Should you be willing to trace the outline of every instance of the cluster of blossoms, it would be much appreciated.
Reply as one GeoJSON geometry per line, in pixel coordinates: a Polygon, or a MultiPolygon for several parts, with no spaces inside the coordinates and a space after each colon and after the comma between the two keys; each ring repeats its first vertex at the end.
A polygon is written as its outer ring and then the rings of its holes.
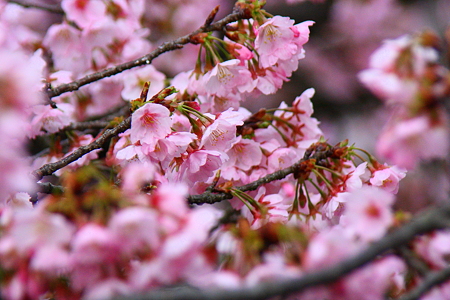
{"type": "Polygon", "coordinates": [[[419,159],[446,158],[450,149],[450,135],[449,126],[444,104],[445,100],[450,94],[450,71],[439,63],[438,42],[438,37],[429,31],[416,36],[405,35],[394,40],[389,40],[372,55],[369,69],[362,71],[359,75],[361,81],[374,93],[387,103],[392,109],[392,119],[381,134],[377,146],[379,154],[397,165],[410,169],[414,167],[419,159]]]}
{"type": "MultiPolygon", "coordinates": [[[[198,45],[199,54],[192,70],[182,72],[170,79],[150,65],[92,83],[71,94],[58,95],[49,101],[38,91],[47,85],[50,96],[54,87],[98,70],[136,59],[148,53],[153,47],[146,37],[144,7],[159,1],[128,0],[62,0],[61,6],[65,16],[41,32],[12,25],[12,11],[24,9],[0,1],[0,26],[15,28],[17,40],[0,37],[10,62],[0,65],[1,140],[9,145],[0,152],[0,164],[18,177],[1,175],[5,186],[0,192],[0,276],[1,296],[7,299],[103,299],[184,284],[200,288],[250,289],[266,282],[299,277],[349,258],[378,240],[407,219],[403,214],[395,214],[393,207],[400,180],[405,176],[405,169],[380,163],[371,155],[345,141],[333,146],[327,143],[313,114],[312,101],[315,89],[307,89],[290,104],[283,102],[275,109],[265,109],[252,113],[240,105],[245,99],[276,92],[297,68],[298,61],[306,56],[303,46],[308,40],[310,21],[297,24],[288,17],[272,16],[263,9],[263,1],[238,0],[235,8],[240,17],[223,26],[223,40],[204,30],[189,37],[190,42],[198,45]],[[28,162],[37,168],[81,152],[77,160],[38,182],[40,187],[51,187],[38,193],[31,190],[23,153],[26,136],[38,150],[28,162]],[[125,128],[99,147],[84,151],[120,125],[125,128]],[[34,38],[32,43],[21,43],[19,39],[25,33],[34,38]]],[[[400,256],[391,253],[378,257],[371,263],[330,285],[300,292],[292,299],[382,299],[386,295],[396,297],[410,290],[417,280],[400,256]]],[[[443,247],[450,237],[446,231],[416,239],[410,247],[435,270],[445,267],[450,249],[443,247]]],[[[430,76],[444,71],[429,59],[408,74],[408,80],[424,85],[418,78],[435,70],[430,76]]],[[[443,81],[433,77],[433,97],[444,94],[443,81]]],[[[384,73],[397,74],[406,67],[401,65],[399,70],[383,69],[384,73]]],[[[405,110],[420,109],[404,100],[405,110]]],[[[435,55],[428,52],[409,61],[435,55]]],[[[445,287],[434,292],[446,297],[445,287]]],[[[167,6],[183,5],[173,0],[167,6]]],[[[415,93],[424,89],[420,86],[413,88],[415,93]]],[[[398,75],[400,86],[405,77],[398,75]]]]}

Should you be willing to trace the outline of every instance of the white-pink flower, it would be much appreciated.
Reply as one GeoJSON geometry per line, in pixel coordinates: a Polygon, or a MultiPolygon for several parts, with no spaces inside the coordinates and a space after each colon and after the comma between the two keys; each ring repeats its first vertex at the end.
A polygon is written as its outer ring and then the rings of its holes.
{"type": "Polygon", "coordinates": [[[198,182],[206,182],[208,178],[215,174],[213,172],[218,170],[228,158],[228,155],[224,153],[219,151],[209,150],[198,150],[191,153],[188,158],[181,166],[177,176],[180,180],[184,180],[188,184],[192,184],[198,182]]]}
{"type": "Polygon", "coordinates": [[[224,166],[225,167],[227,166],[241,169],[245,171],[249,170],[252,166],[258,166],[261,162],[262,156],[262,152],[259,144],[254,141],[250,139],[243,139],[240,135],[236,141],[233,145],[231,149],[227,153],[229,159],[224,166]]]}
{"type": "Polygon", "coordinates": [[[313,21],[307,21],[294,26],[294,20],[287,17],[275,16],[259,27],[256,32],[257,36],[255,42],[255,48],[259,55],[260,67],[267,68],[273,66],[280,60],[286,61],[303,53],[303,44],[307,42],[309,37],[309,31],[308,26],[312,25],[313,21]]]}
{"type": "Polygon", "coordinates": [[[150,85],[148,93],[148,97],[149,99],[165,87],[165,80],[166,78],[164,74],[158,71],[153,65],[148,65],[143,68],[136,70],[127,71],[123,76],[124,88],[121,93],[122,98],[129,101],[135,99],[139,97],[143,88],[145,82],[150,81],[150,85]]]}
{"type": "Polygon", "coordinates": [[[14,242],[14,246],[20,255],[28,255],[40,247],[49,246],[67,246],[71,239],[74,232],[73,225],[68,222],[65,218],[58,214],[49,213],[40,208],[30,210],[26,209],[16,210],[14,217],[12,226],[9,231],[8,236],[10,236],[14,242]]]}
{"type": "Polygon", "coordinates": [[[104,2],[95,0],[63,0],[61,5],[68,19],[77,23],[77,25],[83,28],[88,26],[95,22],[100,21],[105,18],[106,6],[104,2]]]}
{"type": "Polygon", "coordinates": [[[366,300],[383,299],[385,294],[389,289],[393,289],[397,291],[402,291],[405,287],[404,277],[406,272],[406,267],[404,262],[399,258],[393,255],[383,258],[359,269],[344,278],[342,284],[337,287],[338,291],[344,290],[344,294],[342,299],[351,299],[366,300]]]}
{"type": "Polygon", "coordinates": [[[420,237],[415,245],[416,251],[428,262],[433,266],[440,268],[448,267],[449,260],[448,258],[450,254],[450,233],[447,229],[446,231],[439,231],[434,233],[430,236],[426,236],[420,237]]]}
{"type": "Polygon", "coordinates": [[[211,125],[207,127],[204,133],[199,147],[204,149],[211,150],[215,150],[225,152],[229,150],[232,146],[236,139],[236,126],[230,123],[223,119],[219,119],[215,120],[211,125]]]}
{"type": "Polygon", "coordinates": [[[170,111],[165,107],[161,105],[152,103],[147,103],[134,112],[132,116],[130,135],[130,139],[132,143],[138,142],[147,144],[150,146],[154,147],[159,139],[165,138],[169,134],[171,133],[171,127],[170,111]]]}
{"type": "Polygon", "coordinates": [[[120,241],[111,229],[92,223],[88,223],[78,230],[71,242],[72,249],[71,256],[71,266],[79,269],[78,271],[83,272],[90,267],[98,268],[105,263],[112,263],[120,257],[120,241]]]}
{"type": "Polygon", "coordinates": [[[109,222],[108,227],[121,243],[121,250],[125,253],[131,254],[134,252],[151,249],[155,249],[160,245],[158,227],[157,212],[149,208],[136,206],[123,209],[113,216],[109,222]]]}
{"type": "Polygon", "coordinates": [[[399,181],[406,176],[406,170],[396,167],[398,166],[387,167],[386,168],[375,171],[372,175],[370,182],[373,186],[381,187],[387,191],[396,194],[398,191],[399,185],[399,181]]]}
{"type": "Polygon", "coordinates": [[[82,32],[67,24],[64,23],[60,24],[54,24],[49,28],[43,41],[44,46],[45,46],[52,50],[52,57],[55,69],[60,70],[72,71],[74,76],[77,76],[81,73],[86,72],[89,66],[89,60],[90,54],[86,55],[84,52],[84,42],[81,37],[81,33],[82,32]]]}
{"type": "Polygon", "coordinates": [[[206,92],[218,96],[226,97],[229,94],[237,91],[241,93],[253,91],[253,80],[250,71],[246,68],[240,65],[240,61],[236,58],[231,60],[225,61],[218,64],[210,71],[204,75],[203,79],[206,92]]]}
{"type": "Polygon", "coordinates": [[[431,120],[429,116],[423,115],[410,119],[399,121],[386,128],[381,135],[377,143],[377,152],[391,163],[407,169],[412,169],[420,159],[443,158],[447,157],[450,147],[450,132],[446,117],[442,113],[440,121],[431,120]]]}
{"type": "Polygon", "coordinates": [[[355,234],[361,239],[365,241],[372,241],[382,237],[393,222],[393,215],[391,207],[394,201],[394,195],[382,189],[370,186],[365,186],[349,193],[346,197],[345,211],[344,211],[342,223],[346,229],[355,234]]]}
{"type": "Polygon", "coordinates": [[[31,138],[47,133],[54,133],[73,122],[74,121],[73,114],[75,109],[72,104],[66,103],[59,103],[57,108],[53,108],[48,105],[37,105],[33,107],[34,116],[29,126],[28,135],[31,138]]]}
{"type": "Polygon", "coordinates": [[[336,226],[328,229],[326,228],[320,231],[310,240],[304,259],[304,266],[305,270],[315,271],[319,269],[328,267],[333,264],[337,263],[357,252],[361,248],[361,244],[354,239],[350,238],[345,229],[339,226],[336,226]]]}

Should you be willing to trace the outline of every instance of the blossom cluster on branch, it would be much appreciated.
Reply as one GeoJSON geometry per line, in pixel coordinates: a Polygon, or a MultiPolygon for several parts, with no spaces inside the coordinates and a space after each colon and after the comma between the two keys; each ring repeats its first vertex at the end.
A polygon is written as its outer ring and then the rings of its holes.
{"type": "MultiPolygon", "coordinates": [[[[149,299],[171,298],[178,299],[263,299],[279,295],[291,299],[398,299],[421,296],[450,277],[448,270],[450,209],[446,207],[411,222],[411,215],[393,209],[400,181],[419,158],[442,157],[448,152],[447,124],[443,100],[449,94],[447,69],[438,63],[434,35],[429,33],[390,41],[374,54],[370,68],[360,74],[361,80],[378,95],[397,105],[397,116],[379,151],[398,163],[399,167],[379,162],[373,155],[345,140],[334,145],[327,142],[313,113],[314,88],[305,89],[289,104],[283,101],[277,108],[262,108],[254,114],[241,105],[247,101],[257,101],[259,95],[275,94],[290,77],[306,54],[303,46],[308,42],[312,21],[297,23],[288,17],[274,16],[264,9],[265,0],[237,0],[232,13],[215,22],[220,7],[212,5],[201,21],[192,11],[200,1],[106,0],[61,0],[61,7],[31,6],[42,14],[56,14],[45,29],[22,24],[30,6],[0,0],[0,53],[5,61],[0,66],[0,138],[3,146],[0,151],[1,180],[0,199],[0,276],[1,296],[6,299],[87,299],[130,298],[147,293],[149,299]],[[191,59],[170,68],[176,61],[157,63],[177,49],[191,59]],[[157,41],[183,29],[183,21],[190,32],[158,46],[152,42],[152,33],[157,41]],[[426,144],[410,142],[426,134],[426,144]],[[181,65],[190,65],[190,69],[180,70],[181,65]]],[[[446,282],[421,299],[449,299],[450,284],[446,282]]]]}

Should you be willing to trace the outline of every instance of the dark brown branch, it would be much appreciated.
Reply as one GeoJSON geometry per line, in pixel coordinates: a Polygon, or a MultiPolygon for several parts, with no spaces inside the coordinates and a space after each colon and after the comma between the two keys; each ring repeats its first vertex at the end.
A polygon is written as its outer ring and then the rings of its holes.
{"type": "Polygon", "coordinates": [[[63,194],[64,192],[64,187],[55,185],[49,182],[42,183],[38,182],[39,192],[47,194],[63,194]]]}
{"type": "Polygon", "coordinates": [[[432,272],[427,275],[424,279],[422,283],[415,288],[406,295],[397,300],[414,300],[418,299],[429,291],[433,288],[446,281],[450,279],[450,267],[438,271],[432,272]]]}
{"type": "MultiPolygon", "coordinates": [[[[289,167],[286,168],[267,175],[255,181],[245,185],[236,187],[235,188],[243,192],[255,190],[260,186],[269,183],[273,181],[280,180],[286,177],[290,174],[294,173],[299,170],[300,165],[311,159],[319,160],[324,158],[329,150],[316,152],[311,156],[304,155],[306,156],[300,160],[289,167]]],[[[211,204],[225,200],[234,198],[231,193],[223,192],[216,192],[208,190],[202,194],[198,195],[192,195],[188,196],[188,202],[191,204],[211,204]]]]}
{"type": "Polygon", "coordinates": [[[112,129],[107,129],[101,136],[91,143],[85,146],[82,146],[69,155],[60,160],[56,162],[47,164],[36,170],[32,172],[32,175],[38,180],[42,179],[44,175],[45,176],[49,175],[75,161],[86,154],[94,150],[102,148],[102,147],[107,140],[127,130],[131,125],[131,117],[129,117],[123,121],[117,126],[112,129]]]}
{"type": "MultiPolygon", "coordinates": [[[[331,267],[306,274],[299,278],[260,284],[255,287],[231,290],[216,289],[202,290],[191,288],[182,287],[175,289],[161,289],[143,295],[113,298],[116,300],[149,300],[154,299],[177,300],[226,300],[230,299],[237,300],[257,300],[268,299],[277,296],[285,296],[304,291],[308,288],[332,283],[342,278],[357,269],[371,262],[389,250],[395,249],[403,245],[405,245],[419,235],[424,234],[439,229],[448,228],[450,225],[450,205],[446,205],[426,212],[371,245],[364,251],[331,267]]],[[[430,287],[441,283],[449,277],[450,269],[444,271],[434,275],[424,281],[422,291],[428,290],[430,287]]],[[[408,299],[417,299],[415,298],[405,298],[408,299]]]]}
{"type": "MultiPolygon", "coordinates": [[[[282,170],[277,171],[259,179],[251,183],[242,186],[234,187],[244,192],[249,191],[256,190],[260,185],[266,184],[273,181],[280,180],[284,178],[290,174],[294,173],[295,171],[301,163],[308,159],[302,159],[291,166],[286,168],[282,170]]],[[[198,195],[192,195],[188,196],[188,200],[190,204],[211,204],[225,200],[233,198],[233,196],[229,193],[224,192],[216,193],[210,191],[206,191],[205,193],[198,195]]]]}
{"type": "Polygon", "coordinates": [[[53,13],[60,14],[64,14],[64,12],[61,8],[61,7],[57,5],[39,4],[25,2],[13,0],[9,0],[6,2],[16,4],[23,7],[28,8],[34,8],[53,13]]]}
{"type": "Polygon", "coordinates": [[[200,33],[222,30],[227,24],[244,18],[246,14],[240,10],[236,10],[236,11],[222,19],[208,26],[203,26],[197,30],[189,34],[172,41],[164,43],[150,53],[138,59],[115,66],[96,73],[90,74],[76,81],[67,84],[63,84],[53,89],[47,91],[50,98],[58,96],[64,93],[77,90],[81,87],[104,78],[112,76],[136,67],[150,64],[155,58],[164,53],[167,52],[182,48],[186,44],[191,43],[193,37],[200,33]]]}

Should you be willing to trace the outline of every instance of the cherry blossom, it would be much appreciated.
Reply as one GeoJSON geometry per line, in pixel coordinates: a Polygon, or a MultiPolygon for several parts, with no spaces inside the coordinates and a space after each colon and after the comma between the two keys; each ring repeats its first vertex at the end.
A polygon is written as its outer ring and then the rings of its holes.
{"type": "Polygon", "coordinates": [[[257,29],[257,36],[255,42],[255,48],[258,52],[260,56],[260,66],[266,68],[275,65],[280,60],[288,60],[292,57],[302,54],[302,45],[308,41],[309,33],[308,26],[311,26],[315,22],[307,21],[294,26],[294,21],[286,17],[275,16],[267,21],[257,29]]]}
{"type": "Polygon", "coordinates": [[[78,26],[83,27],[87,27],[95,22],[101,21],[105,17],[106,11],[106,4],[100,1],[72,0],[63,0],[61,5],[67,15],[68,19],[76,22],[78,26]]]}
{"type": "Polygon", "coordinates": [[[58,108],[54,109],[47,105],[38,105],[33,107],[33,112],[35,115],[32,120],[30,126],[28,133],[29,137],[33,138],[38,135],[41,135],[45,133],[54,133],[66,126],[67,126],[74,121],[73,115],[75,108],[71,104],[67,103],[62,103],[58,105],[58,108]]]}
{"type": "Polygon", "coordinates": [[[385,168],[375,171],[372,175],[370,182],[372,185],[381,187],[390,192],[394,194],[398,193],[399,185],[399,181],[406,176],[406,170],[400,168],[396,166],[389,167],[387,165],[385,168]]]}
{"type": "Polygon", "coordinates": [[[206,92],[221,97],[237,91],[242,93],[253,90],[251,73],[244,67],[240,65],[240,61],[237,59],[233,59],[218,64],[209,72],[205,74],[203,79],[206,92]]]}
{"type": "Polygon", "coordinates": [[[145,82],[150,81],[150,86],[148,96],[150,98],[164,88],[165,84],[165,75],[157,70],[151,65],[150,65],[136,71],[127,72],[123,77],[124,81],[124,88],[121,93],[122,98],[129,100],[133,100],[139,97],[142,89],[145,82]]]}
{"type": "Polygon", "coordinates": [[[377,147],[377,152],[389,161],[401,167],[408,169],[412,169],[421,158],[426,159],[444,157],[448,154],[448,150],[450,146],[449,137],[449,133],[446,119],[442,120],[438,123],[434,122],[426,115],[422,115],[415,118],[402,121],[394,124],[390,124],[386,130],[380,135],[377,147]]]}
{"type": "Polygon", "coordinates": [[[384,235],[389,227],[393,222],[393,216],[391,206],[394,202],[394,198],[392,194],[378,188],[366,186],[353,191],[347,195],[343,222],[345,226],[363,240],[371,241],[372,240],[378,239],[384,235]]]}
{"type": "MultiPolygon", "coordinates": [[[[217,2],[136,0],[64,0],[60,3],[65,16],[43,10],[41,20],[25,20],[27,8],[0,0],[0,137],[0,286],[5,299],[100,299],[188,286],[197,289],[244,289],[252,292],[278,285],[277,280],[299,280],[311,273],[320,272],[364,255],[385,236],[408,223],[411,214],[399,211],[395,204],[399,183],[420,159],[446,159],[450,146],[446,104],[450,91],[450,73],[439,56],[437,37],[430,33],[410,35],[387,41],[372,55],[368,67],[358,75],[367,88],[385,102],[392,116],[382,133],[376,150],[396,166],[379,162],[370,153],[348,141],[330,143],[336,136],[325,136],[313,114],[314,88],[305,89],[296,99],[282,98],[276,108],[242,108],[244,101],[260,101],[259,96],[275,94],[299,67],[299,60],[307,58],[305,48],[313,21],[298,23],[288,17],[273,16],[263,8],[265,1],[238,0],[230,23],[210,13],[211,25],[198,15],[208,15],[217,2]],[[139,99],[145,83],[151,82],[146,99],[139,99]],[[173,88],[174,92],[165,98],[164,93],[173,88]]],[[[403,246],[432,271],[446,269],[450,250],[448,229],[437,231],[430,227],[430,232],[422,232],[400,247],[392,247],[355,269],[329,283],[282,296],[303,299],[362,299],[401,298],[428,279],[403,256],[403,246]]],[[[447,299],[449,287],[445,282],[424,298],[447,299]]]]}
{"type": "Polygon", "coordinates": [[[134,143],[138,141],[145,143],[153,147],[154,147],[158,139],[164,138],[171,133],[170,125],[171,125],[170,113],[168,109],[161,105],[152,103],[148,103],[138,109],[134,114],[133,113],[130,134],[130,140],[134,143]]]}

